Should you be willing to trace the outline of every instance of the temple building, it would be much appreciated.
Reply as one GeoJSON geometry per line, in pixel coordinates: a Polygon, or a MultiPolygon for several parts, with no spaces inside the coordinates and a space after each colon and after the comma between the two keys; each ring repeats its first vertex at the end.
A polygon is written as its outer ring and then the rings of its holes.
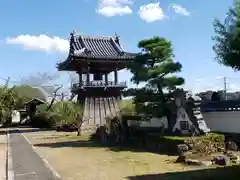
{"type": "Polygon", "coordinates": [[[72,86],[72,93],[77,95],[78,102],[84,106],[84,114],[83,112],[84,125],[101,125],[105,124],[105,117],[109,115],[115,115],[119,110],[119,102],[121,99],[121,90],[127,87],[126,82],[119,82],[118,71],[125,68],[127,64],[132,62],[137,54],[124,51],[120,43],[119,37],[116,35],[108,37],[102,36],[98,37],[92,36],[78,35],[74,32],[70,34],[70,47],[68,56],[66,60],[58,64],[59,71],[75,71],[78,75],[80,81],[72,86]],[[111,72],[114,72],[114,81],[110,81],[108,77],[111,72]]]}

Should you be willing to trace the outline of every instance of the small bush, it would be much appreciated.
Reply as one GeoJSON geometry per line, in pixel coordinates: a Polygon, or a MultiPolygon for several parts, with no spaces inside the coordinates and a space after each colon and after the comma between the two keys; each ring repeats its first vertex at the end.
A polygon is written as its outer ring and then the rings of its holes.
{"type": "Polygon", "coordinates": [[[210,154],[224,151],[224,146],[225,148],[224,141],[224,136],[219,134],[213,134],[211,133],[204,136],[196,137],[191,137],[186,140],[185,139],[185,144],[191,149],[194,154],[201,154],[210,155],[210,154]]]}
{"type": "Polygon", "coordinates": [[[57,125],[66,124],[72,124],[76,122],[78,118],[79,119],[82,119],[83,112],[83,108],[78,104],[68,101],[61,101],[59,102],[58,102],[53,106],[51,111],[55,114],[57,114],[57,122],[56,120],[57,125]]]}
{"type": "Polygon", "coordinates": [[[134,105],[133,100],[122,100],[120,103],[120,105],[121,113],[125,115],[125,114],[128,115],[135,114],[136,112],[135,107],[135,103],[134,105]]]}
{"type": "Polygon", "coordinates": [[[55,119],[53,117],[46,113],[40,113],[33,117],[32,122],[31,120],[31,125],[36,128],[50,128],[55,126],[56,124],[55,119]]]}
{"type": "Polygon", "coordinates": [[[79,105],[72,102],[66,101],[60,101],[53,105],[52,107],[49,111],[45,110],[47,109],[47,105],[41,105],[38,107],[38,111],[37,115],[33,118],[32,122],[32,126],[40,128],[47,128],[56,126],[60,126],[64,124],[74,124],[77,120],[81,119],[82,115],[82,109],[79,105]]]}

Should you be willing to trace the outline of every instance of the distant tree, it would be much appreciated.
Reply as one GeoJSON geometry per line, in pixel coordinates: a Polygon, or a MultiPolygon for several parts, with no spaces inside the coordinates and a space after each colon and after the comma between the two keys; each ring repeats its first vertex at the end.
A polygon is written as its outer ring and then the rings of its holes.
{"type": "Polygon", "coordinates": [[[216,55],[216,59],[218,63],[228,67],[230,67],[238,71],[240,70],[240,60],[239,62],[240,56],[240,0],[235,0],[234,3],[233,7],[229,8],[229,9],[223,22],[222,23],[219,19],[215,19],[213,24],[215,32],[216,35],[213,38],[214,42],[215,40],[215,44],[213,47],[214,52],[215,51],[216,55]]]}
{"type": "Polygon", "coordinates": [[[208,101],[209,100],[206,96],[206,92],[202,92],[195,94],[200,97],[202,101],[208,101]]]}
{"type": "MultiPolygon", "coordinates": [[[[56,74],[52,74],[46,72],[42,73],[39,73],[22,78],[20,78],[18,89],[18,90],[21,89],[20,87],[22,87],[22,91],[23,95],[30,88],[32,93],[37,91],[37,96],[32,96],[35,97],[36,97],[45,101],[46,101],[46,96],[51,96],[52,98],[49,108],[51,108],[52,105],[55,101],[57,97],[61,97],[62,100],[66,96],[66,92],[63,92],[62,89],[63,85],[59,84],[56,83],[59,77],[59,74],[55,73],[56,74]],[[39,98],[39,95],[43,97],[41,97],[39,98]]],[[[36,93],[34,93],[34,95],[36,94],[36,93]]]]}
{"type": "Polygon", "coordinates": [[[221,97],[219,93],[217,92],[213,92],[212,96],[211,97],[211,101],[220,101],[221,99],[221,97]]]}
{"type": "Polygon", "coordinates": [[[10,121],[12,111],[15,109],[16,105],[18,102],[18,97],[16,93],[14,92],[13,88],[9,88],[8,86],[8,82],[7,82],[4,87],[3,86],[0,90],[0,123],[4,123],[8,122],[9,119],[10,121]]]}
{"type": "Polygon", "coordinates": [[[43,73],[38,73],[34,75],[30,75],[30,76],[20,78],[19,84],[22,85],[28,85],[33,87],[34,86],[39,86],[50,85],[54,85],[54,83],[59,77],[59,75],[57,74],[52,74],[45,72],[43,73]]]}
{"type": "Polygon", "coordinates": [[[132,72],[133,76],[131,80],[136,84],[144,83],[146,84],[143,88],[137,89],[129,89],[126,94],[134,97],[134,101],[137,112],[142,113],[148,114],[159,117],[163,116],[167,116],[169,124],[169,128],[171,129],[173,125],[172,112],[169,102],[172,96],[172,92],[176,89],[176,86],[180,86],[184,83],[184,79],[180,77],[174,76],[173,73],[180,72],[182,67],[182,65],[178,62],[174,62],[173,58],[174,58],[171,42],[163,38],[159,37],[153,37],[153,38],[140,41],[137,46],[141,49],[141,53],[139,53],[134,61],[129,67],[130,71],[132,72]]]}

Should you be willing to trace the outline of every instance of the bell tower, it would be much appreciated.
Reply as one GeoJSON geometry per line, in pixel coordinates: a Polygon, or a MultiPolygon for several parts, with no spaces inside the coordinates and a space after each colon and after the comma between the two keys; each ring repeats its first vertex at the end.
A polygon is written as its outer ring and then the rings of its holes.
{"type": "Polygon", "coordinates": [[[108,37],[102,36],[98,37],[94,36],[88,36],[76,35],[75,33],[71,33],[70,42],[70,48],[68,58],[57,66],[60,71],[75,71],[78,75],[80,81],[72,86],[72,92],[78,96],[78,102],[83,105],[84,109],[83,117],[84,121],[83,127],[104,125],[106,123],[105,118],[109,115],[115,115],[119,110],[119,102],[121,99],[121,90],[127,87],[126,82],[119,82],[118,71],[125,68],[127,64],[132,62],[137,54],[126,52],[121,48],[118,35],[108,37]],[[109,74],[113,72],[114,76],[114,80],[109,82],[109,74]],[[83,76],[86,76],[85,80],[83,80],[83,76]]]}

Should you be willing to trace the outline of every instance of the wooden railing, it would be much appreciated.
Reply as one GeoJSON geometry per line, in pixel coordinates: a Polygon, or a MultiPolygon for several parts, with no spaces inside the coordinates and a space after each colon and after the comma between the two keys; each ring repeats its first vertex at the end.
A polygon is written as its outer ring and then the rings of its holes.
{"type": "Polygon", "coordinates": [[[88,83],[86,82],[79,83],[73,84],[73,88],[72,86],[73,89],[83,87],[125,87],[127,86],[126,82],[122,82],[116,83],[113,81],[108,81],[108,83],[107,83],[103,81],[92,81],[88,83]]]}

